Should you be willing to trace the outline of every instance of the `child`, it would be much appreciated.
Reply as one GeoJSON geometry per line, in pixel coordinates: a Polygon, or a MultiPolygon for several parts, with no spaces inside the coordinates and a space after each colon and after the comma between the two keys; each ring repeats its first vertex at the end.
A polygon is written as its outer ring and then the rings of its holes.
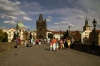
{"type": "Polygon", "coordinates": [[[25,40],[25,47],[27,44],[27,40],[25,40]]]}
{"type": "Polygon", "coordinates": [[[41,45],[41,40],[39,40],[39,45],[41,45]]]}
{"type": "Polygon", "coordinates": [[[50,50],[51,52],[53,47],[52,46],[52,42],[50,42],[50,50]]]}
{"type": "Polygon", "coordinates": [[[57,42],[56,45],[56,50],[58,50],[59,46],[57,42]]]}
{"type": "Polygon", "coordinates": [[[33,39],[33,46],[35,46],[35,39],[33,39]]]}

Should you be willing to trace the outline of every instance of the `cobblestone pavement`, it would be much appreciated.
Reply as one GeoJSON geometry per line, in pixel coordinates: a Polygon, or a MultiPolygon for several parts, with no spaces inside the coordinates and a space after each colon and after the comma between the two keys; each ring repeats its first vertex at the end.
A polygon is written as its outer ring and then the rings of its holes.
{"type": "Polygon", "coordinates": [[[55,52],[53,51],[49,51],[49,45],[47,44],[42,44],[41,46],[35,47],[36,46],[32,47],[24,47],[24,45],[23,45],[18,48],[13,48],[4,52],[1,52],[0,55],[0,66],[100,66],[100,56],[97,56],[81,52],[71,49],[68,50],[68,49],[59,50],[55,52]]]}

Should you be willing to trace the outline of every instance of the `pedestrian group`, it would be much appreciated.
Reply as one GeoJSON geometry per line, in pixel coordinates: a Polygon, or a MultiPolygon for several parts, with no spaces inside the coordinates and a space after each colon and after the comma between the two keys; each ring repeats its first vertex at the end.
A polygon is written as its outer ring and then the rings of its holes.
{"type": "MultiPolygon", "coordinates": [[[[45,44],[46,43],[50,44],[50,51],[58,51],[59,49],[63,49],[68,47],[69,50],[71,46],[72,43],[73,45],[74,39],[73,38],[69,38],[63,39],[58,40],[57,38],[53,37],[53,39],[47,38],[49,39],[44,38],[46,39],[36,39],[32,38],[29,40],[25,40],[24,43],[26,47],[36,46],[37,47],[44,43],[45,44]]],[[[21,42],[19,41],[21,41],[19,37],[16,37],[16,47],[19,47],[21,42]]]]}

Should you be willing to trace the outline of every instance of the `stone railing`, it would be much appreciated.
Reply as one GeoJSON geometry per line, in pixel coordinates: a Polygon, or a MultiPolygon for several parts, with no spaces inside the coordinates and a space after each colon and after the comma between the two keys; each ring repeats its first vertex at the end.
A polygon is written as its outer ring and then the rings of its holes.
{"type": "Polygon", "coordinates": [[[88,53],[98,55],[100,55],[100,46],[90,45],[83,44],[79,43],[81,44],[76,43],[72,45],[71,48],[76,50],[88,53]]]}
{"type": "Polygon", "coordinates": [[[15,44],[15,42],[2,42],[4,43],[0,43],[0,52],[11,49],[12,48],[14,48],[15,44]]]}

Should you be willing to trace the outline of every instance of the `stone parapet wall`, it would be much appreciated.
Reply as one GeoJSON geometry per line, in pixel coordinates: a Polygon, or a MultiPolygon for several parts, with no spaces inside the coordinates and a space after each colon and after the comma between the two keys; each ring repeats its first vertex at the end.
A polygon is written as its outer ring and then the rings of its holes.
{"type": "Polygon", "coordinates": [[[88,45],[84,44],[80,44],[76,43],[78,44],[74,44],[72,45],[72,49],[73,49],[84,52],[92,54],[100,55],[100,46],[88,45]]]}
{"type": "Polygon", "coordinates": [[[0,52],[11,49],[12,48],[14,48],[15,44],[15,42],[3,42],[5,43],[0,43],[0,52]]]}

